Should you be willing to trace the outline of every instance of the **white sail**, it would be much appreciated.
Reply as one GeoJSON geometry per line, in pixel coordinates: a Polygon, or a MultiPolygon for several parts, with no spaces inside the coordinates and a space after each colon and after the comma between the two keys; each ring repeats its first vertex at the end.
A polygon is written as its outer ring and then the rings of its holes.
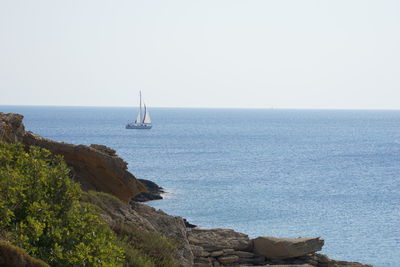
{"type": "Polygon", "coordinates": [[[152,123],[151,122],[150,114],[149,113],[147,109],[145,103],[144,105],[144,112],[145,112],[144,114],[143,123],[148,124],[152,123]]]}
{"type": "Polygon", "coordinates": [[[135,123],[140,123],[141,121],[141,113],[140,110],[135,121],[135,123]]]}
{"type": "Polygon", "coordinates": [[[145,104],[143,103],[144,108],[142,110],[142,98],[141,91],[139,91],[140,96],[140,100],[138,114],[134,123],[128,123],[125,128],[128,129],[151,129],[152,127],[150,115],[145,104]]]}

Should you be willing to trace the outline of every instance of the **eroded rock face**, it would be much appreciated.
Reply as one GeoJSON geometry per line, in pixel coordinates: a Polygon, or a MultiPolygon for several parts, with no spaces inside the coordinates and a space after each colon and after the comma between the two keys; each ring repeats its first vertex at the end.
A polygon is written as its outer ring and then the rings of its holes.
{"type": "MultiPolygon", "coordinates": [[[[83,201],[93,204],[101,208],[101,218],[112,227],[117,226],[122,222],[127,225],[151,232],[157,232],[178,242],[180,245],[177,250],[175,257],[180,263],[182,267],[192,267],[194,258],[191,247],[188,242],[186,230],[184,223],[181,217],[172,216],[143,204],[132,201],[130,204],[126,204],[109,195],[95,192],[88,192],[89,197],[84,197],[83,201]]],[[[193,248],[199,256],[206,256],[209,254],[204,252],[200,246],[197,249],[193,248]]]]}
{"type": "Polygon", "coordinates": [[[8,113],[4,113],[0,112],[0,142],[14,143],[18,142],[22,142],[23,137],[25,132],[24,126],[22,122],[23,118],[23,116],[19,114],[8,113]]]}
{"type": "Polygon", "coordinates": [[[206,251],[216,251],[225,249],[244,250],[242,251],[249,249],[251,244],[250,240],[247,235],[242,233],[236,232],[230,229],[192,229],[188,234],[189,241],[191,244],[203,247],[206,251]]]}
{"type": "Polygon", "coordinates": [[[269,259],[286,259],[298,257],[314,253],[317,251],[321,250],[324,243],[323,239],[317,238],[300,238],[292,239],[286,238],[264,237],[259,237],[253,240],[253,248],[254,252],[260,255],[264,256],[269,259]]]}
{"type": "Polygon", "coordinates": [[[117,197],[126,203],[133,197],[146,190],[144,186],[127,170],[127,163],[115,154],[115,151],[107,147],[98,145],[84,146],[86,145],[76,145],[59,142],[44,138],[38,135],[28,131],[23,138],[23,143],[30,146],[33,145],[45,148],[57,155],[62,155],[68,166],[72,167],[73,178],[81,184],[82,189],[99,191],[111,194],[117,197]]]}
{"type": "Polygon", "coordinates": [[[154,229],[168,237],[172,238],[176,240],[183,245],[178,250],[179,255],[178,256],[183,267],[184,266],[192,266],[194,257],[192,251],[192,249],[188,241],[186,228],[183,219],[179,217],[169,215],[160,210],[157,210],[152,207],[135,202],[131,201],[131,208],[138,214],[145,219],[152,225],[154,229]]]}
{"type": "Polygon", "coordinates": [[[89,146],[81,145],[75,145],[53,141],[42,137],[29,131],[25,131],[22,121],[23,115],[9,113],[7,114],[0,112],[0,142],[5,142],[10,143],[21,142],[28,146],[33,145],[48,149],[53,153],[63,156],[67,164],[72,170],[73,179],[79,182],[84,190],[94,190],[108,193],[117,197],[126,203],[133,197],[142,192],[146,192],[146,188],[127,170],[127,163],[117,156],[114,150],[105,146],[99,145],[93,145],[89,146]]]}

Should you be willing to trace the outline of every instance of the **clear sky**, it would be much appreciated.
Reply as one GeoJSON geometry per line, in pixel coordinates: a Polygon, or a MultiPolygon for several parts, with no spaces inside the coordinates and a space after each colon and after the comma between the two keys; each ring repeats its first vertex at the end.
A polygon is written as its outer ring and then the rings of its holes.
{"type": "Polygon", "coordinates": [[[179,107],[315,108],[400,109],[400,1],[396,0],[244,0],[160,1],[150,0],[90,0],[0,0],[0,105],[66,105],[101,106],[138,106],[138,89],[142,90],[148,106],[179,107]]]}

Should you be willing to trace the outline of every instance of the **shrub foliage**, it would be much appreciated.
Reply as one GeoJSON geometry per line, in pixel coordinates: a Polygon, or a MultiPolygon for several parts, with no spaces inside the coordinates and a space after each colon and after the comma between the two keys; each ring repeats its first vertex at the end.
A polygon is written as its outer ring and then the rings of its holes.
{"type": "Polygon", "coordinates": [[[52,156],[49,151],[36,147],[30,147],[29,151],[25,151],[21,144],[10,144],[0,143],[0,235],[5,237],[15,245],[21,247],[31,255],[41,259],[53,266],[121,266],[124,260],[124,249],[119,246],[115,235],[110,229],[99,217],[91,204],[80,202],[82,192],[78,184],[69,178],[69,170],[60,156],[52,156]]]}

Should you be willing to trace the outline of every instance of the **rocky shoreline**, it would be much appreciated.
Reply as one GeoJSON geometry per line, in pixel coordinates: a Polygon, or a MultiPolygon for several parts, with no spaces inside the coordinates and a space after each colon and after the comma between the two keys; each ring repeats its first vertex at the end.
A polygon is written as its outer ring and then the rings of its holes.
{"type": "Polygon", "coordinates": [[[316,267],[370,267],[372,266],[359,263],[331,260],[326,256],[315,252],[322,250],[324,242],[321,238],[298,238],[294,239],[267,237],[258,237],[252,240],[245,234],[228,229],[199,229],[181,217],[172,216],[141,203],[140,202],[162,198],[163,188],[151,181],[139,179],[127,171],[127,163],[116,155],[116,150],[100,145],[94,145],[88,146],[67,144],[50,140],[25,130],[22,120],[24,116],[17,114],[5,114],[0,112],[0,142],[7,142],[11,143],[20,142],[27,146],[34,145],[48,149],[55,154],[62,155],[71,170],[71,178],[79,182],[83,190],[93,190],[107,193],[119,199],[104,198],[95,200],[99,203],[92,203],[105,208],[101,215],[103,220],[109,224],[111,228],[121,221],[146,230],[157,232],[174,239],[180,244],[176,257],[182,266],[205,267],[234,266],[316,267]]]}

